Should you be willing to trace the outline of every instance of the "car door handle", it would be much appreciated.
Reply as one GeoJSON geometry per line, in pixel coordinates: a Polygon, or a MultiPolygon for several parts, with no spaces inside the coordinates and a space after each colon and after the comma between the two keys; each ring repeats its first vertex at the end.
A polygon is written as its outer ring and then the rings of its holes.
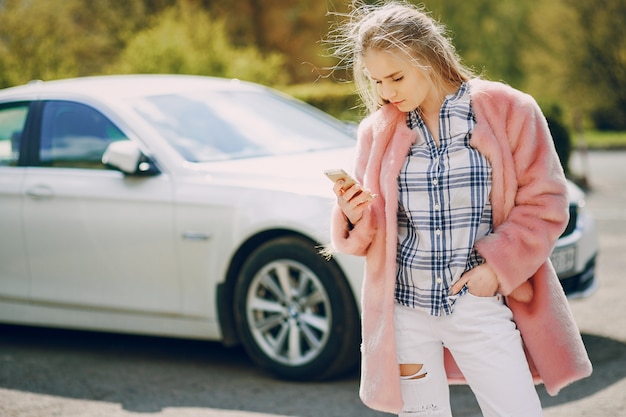
{"type": "Polygon", "coordinates": [[[212,237],[210,233],[197,232],[193,231],[186,231],[188,232],[183,232],[182,236],[184,240],[204,241],[208,240],[212,237]]]}
{"type": "Polygon", "coordinates": [[[36,185],[26,190],[26,195],[34,199],[35,200],[39,200],[50,199],[54,197],[54,193],[52,189],[48,186],[44,185],[36,185]]]}

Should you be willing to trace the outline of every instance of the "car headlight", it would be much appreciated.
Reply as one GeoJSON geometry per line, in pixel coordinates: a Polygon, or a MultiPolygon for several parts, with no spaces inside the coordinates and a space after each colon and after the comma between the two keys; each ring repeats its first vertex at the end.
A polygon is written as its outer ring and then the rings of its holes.
{"type": "Polygon", "coordinates": [[[564,237],[569,235],[573,233],[576,228],[581,210],[582,210],[586,203],[584,199],[581,199],[575,202],[571,202],[569,206],[569,219],[567,225],[565,229],[560,237],[564,237]]]}

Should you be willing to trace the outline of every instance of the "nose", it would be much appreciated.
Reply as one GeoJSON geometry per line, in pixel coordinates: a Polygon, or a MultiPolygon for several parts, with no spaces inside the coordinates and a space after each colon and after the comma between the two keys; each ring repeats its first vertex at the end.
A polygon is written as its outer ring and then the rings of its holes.
{"type": "Polygon", "coordinates": [[[390,100],[395,97],[397,93],[395,89],[391,84],[387,83],[381,83],[380,87],[380,91],[382,98],[388,101],[392,101],[390,100]]]}

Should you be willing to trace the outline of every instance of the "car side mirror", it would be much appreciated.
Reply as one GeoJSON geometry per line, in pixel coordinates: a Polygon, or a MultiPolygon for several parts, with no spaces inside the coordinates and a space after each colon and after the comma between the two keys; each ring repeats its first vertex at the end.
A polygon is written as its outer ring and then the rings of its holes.
{"type": "Polygon", "coordinates": [[[120,171],[128,175],[158,175],[160,171],[152,160],[142,153],[137,144],[129,140],[123,140],[110,143],[107,147],[102,157],[102,163],[109,167],[120,171]]]}

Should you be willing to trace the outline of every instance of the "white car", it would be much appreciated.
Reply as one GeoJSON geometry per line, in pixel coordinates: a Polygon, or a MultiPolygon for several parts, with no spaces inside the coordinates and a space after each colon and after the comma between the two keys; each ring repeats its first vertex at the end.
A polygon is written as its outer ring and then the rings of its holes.
{"type": "MultiPolygon", "coordinates": [[[[309,106],[259,85],[206,77],[145,75],[97,77],[33,83],[0,91],[0,322],[17,324],[218,340],[229,346],[241,343],[255,363],[283,378],[310,380],[329,378],[353,367],[359,358],[359,295],[364,261],[358,257],[338,256],[328,260],[318,254],[328,238],[330,211],[334,198],[329,181],[322,175],[326,168],[349,168],[355,143],[352,128],[309,106]]],[[[581,211],[582,194],[573,187],[572,213],[575,219],[554,252],[555,265],[574,293],[592,286],[597,243],[592,219],[581,211]]]]}

